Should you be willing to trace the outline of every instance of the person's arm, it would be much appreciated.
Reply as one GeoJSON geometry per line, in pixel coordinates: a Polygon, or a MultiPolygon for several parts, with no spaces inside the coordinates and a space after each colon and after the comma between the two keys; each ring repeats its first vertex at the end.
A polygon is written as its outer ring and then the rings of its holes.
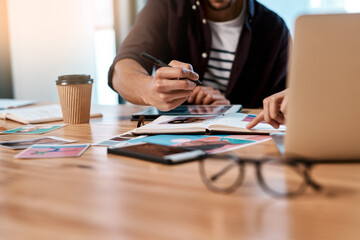
{"type": "Polygon", "coordinates": [[[263,110],[246,126],[249,130],[250,129],[254,127],[259,123],[264,120],[275,128],[278,129],[281,124],[285,124],[286,116],[286,112],[288,97],[288,89],[284,90],[268,97],[263,100],[263,110]]]}
{"type": "Polygon", "coordinates": [[[142,105],[150,105],[154,106],[160,110],[165,111],[170,110],[180,105],[187,100],[191,93],[196,87],[194,80],[198,80],[199,76],[193,71],[191,65],[173,60],[169,65],[173,67],[163,67],[158,69],[155,73],[154,77],[150,76],[146,70],[137,61],[127,58],[121,60],[116,63],[112,80],[113,86],[116,91],[129,102],[142,105]]]}

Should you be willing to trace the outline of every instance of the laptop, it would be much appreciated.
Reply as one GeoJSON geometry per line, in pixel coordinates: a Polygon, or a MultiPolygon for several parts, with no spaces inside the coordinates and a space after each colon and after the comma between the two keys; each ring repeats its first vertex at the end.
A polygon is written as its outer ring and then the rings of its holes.
{"type": "MultiPolygon", "coordinates": [[[[345,160],[360,159],[360,33],[359,29],[360,23],[360,14],[332,14],[330,15],[306,15],[298,18],[295,25],[294,47],[290,59],[290,64],[288,80],[289,94],[287,116],[287,131],[284,141],[283,151],[286,157],[293,158],[301,158],[317,160],[345,160]]],[[[281,142],[281,136],[277,135],[273,139],[281,142]]]]}

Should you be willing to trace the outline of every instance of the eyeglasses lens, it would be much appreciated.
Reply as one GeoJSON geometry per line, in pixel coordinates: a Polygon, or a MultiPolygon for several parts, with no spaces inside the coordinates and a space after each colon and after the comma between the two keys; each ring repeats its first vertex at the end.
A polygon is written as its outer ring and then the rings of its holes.
{"type": "Polygon", "coordinates": [[[231,192],[235,190],[242,183],[244,176],[244,171],[243,164],[239,164],[234,158],[228,157],[220,157],[222,156],[217,157],[211,157],[204,160],[200,162],[200,171],[202,179],[206,186],[211,190],[219,192],[231,192]]]}
{"type": "Polygon", "coordinates": [[[261,174],[266,188],[272,192],[276,194],[283,195],[293,195],[302,193],[306,189],[306,184],[303,171],[300,165],[293,163],[282,162],[281,160],[272,160],[264,162],[261,166],[261,174]]]}

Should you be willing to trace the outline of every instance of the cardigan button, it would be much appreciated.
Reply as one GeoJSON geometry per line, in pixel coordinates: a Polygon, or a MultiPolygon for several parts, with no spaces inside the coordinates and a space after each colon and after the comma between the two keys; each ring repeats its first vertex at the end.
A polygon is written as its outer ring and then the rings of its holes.
{"type": "Polygon", "coordinates": [[[199,6],[200,6],[200,1],[196,1],[196,5],[199,6]]]}
{"type": "Polygon", "coordinates": [[[207,22],[207,21],[204,17],[202,20],[203,25],[204,24],[208,23],[207,22]]]}
{"type": "Polygon", "coordinates": [[[195,10],[196,10],[197,6],[196,8],[196,5],[192,5],[192,9],[195,10]]]}
{"type": "Polygon", "coordinates": [[[206,56],[208,56],[206,52],[203,52],[201,56],[203,57],[201,58],[205,58],[204,59],[208,57],[206,56]]]}

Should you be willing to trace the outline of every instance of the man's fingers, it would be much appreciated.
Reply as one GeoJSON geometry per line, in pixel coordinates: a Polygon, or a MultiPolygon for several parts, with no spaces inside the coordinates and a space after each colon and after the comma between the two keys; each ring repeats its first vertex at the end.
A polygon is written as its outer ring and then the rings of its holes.
{"type": "Polygon", "coordinates": [[[207,94],[203,100],[203,103],[201,104],[206,105],[210,105],[214,100],[213,96],[211,94],[207,94]]]}
{"type": "Polygon", "coordinates": [[[278,129],[280,125],[280,123],[275,120],[271,120],[270,122],[267,122],[276,129],[278,129]]]}
{"type": "Polygon", "coordinates": [[[166,103],[171,102],[178,99],[183,99],[183,98],[187,99],[190,93],[190,91],[178,90],[177,91],[173,91],[165,93],[159,93],[158,98],[159,96],[160,101],[164,102],[166,103]]]}
{"type": "Polygon", "coordinates": [[[192,71],[193,71],[193,66],[190,64],[182,62],[175,60],[173,60],[168,64],[172,67],[179,67],[188,69],[192,71]]]}
{"type": "Polygon", "coordinates": [[[198,85],[189,98],[188,103],[193,103],[199,105],[221,105],[219,104],[226,105],[231,103],[221,94],[221,92],[210,87],[199,86],[198,85]],[[217,102],[216,103],[216,104],[213,103],[217,102]]]}
{"type": "Polygon", "coordinates": [[[263,102],[263,106],[264,120],[268,123],[272,122],[271,121],[271,119],[269,111],[270,106],[269,105],[269,100],[268,102],[266,98],[263,102]]]}
{"type": "Polygon", "coordinates": [[[221,94],[218,90],[214,90],[216,91],[211,91],[206,94],[209,95],[210,95],[212,100],[213,101],[222,100],[226,100],[225,96],[221,94]]]}
{"type": "Polygon", "coordinates": [[[155,91],[159,93],[164,93],[177,90],[181,90],[192,91],[196,86],[197,85],[193,82],[189,80],[171,80],[168,79],[164,80],[155,80],[154,85],[155,91]]]}
{"type": "MultiPolygon", "coordinates": [[[[265,114],[263,110],[262,112],[255,117],[251,122],[246,125],[246,128],[249,129],[253,128],[254,127],[258,124],[264,120],[265,114]]],[[[275,128],[278,129],[280,125],[280,123],[275,120],[272,120],[272,119],[268,122],[266,122],[275,128]]]]}
{"type": "Polygon", "coordinates": [[[194,104],[195,103],[197,105],[202,105],[203,101],[203,99],[205,96],[205,94],[203,90],[201,89],[197,94],[195,98],[194,104]]]}
{"type": "Polygon", "coordinates": [[[279,114],[276,119],[272,118],[270,111],[271,107],[272,107],[269,101],[264,101],[264,108],[263,110],[264,114],[264,118],[265,122],[271,125],[275,128],[279,128],[280,123],[284,122],[284,118],[283,116],[279,114]]]}
{"type": "Polygon", "coordinates": [[[283,114],[285,116],[286,116],[287,110],[288,96],[289,95],[286,95],[283,100],[281,105],[280,110],[283,114]]]}
{"type": "Polygon", "coordinates": [[[249,129],[253,128],[254,127],[259,123],[264,120],[264,111],[261,111],[260,114],[257,115],[251,122],[246,125],[246,128],[249,129]]]}
{"type": "Polygon", "coordinates": [[[279,103],[275,101],[271,101],[269,104],[269,114],[271,119],[274,120],[279,123],[283,123],[284,121],[284,117],[282,113],[280,111],[280,103],[279,103]]]}
{"type": "Polygon", "coordinates": [[[197,80],[199,79],[199,75],[193,71],[185,68],[177,67],[171,67],[173,68],[167,67],[160,67],[155,73],[155,78],[160,79],[181,79],[183,78],[193,80],[197,80]]]}
{"type": "Polygon", "coordinates": [[[197,86],[192,92],[188,99],[188,103],[193,103],[193,102],[196,97],[196,96],[201,89],[201,87],[197,86]]]}
{"type": "Polygon", "coordinates": [[[285,116],[280,112],[279,111],[279,116],[275,119],[274,119],[277,123],[281,124],[285,124],[285,116]]]}

